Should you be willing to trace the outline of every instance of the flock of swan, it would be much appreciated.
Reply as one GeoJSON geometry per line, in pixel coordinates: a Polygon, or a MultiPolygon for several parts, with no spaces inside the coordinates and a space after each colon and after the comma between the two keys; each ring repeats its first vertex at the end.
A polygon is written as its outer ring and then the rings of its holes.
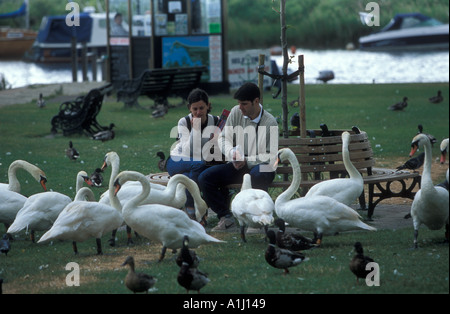
{"type": "MultiPolygon", "coordinates": [[[[89,187],[83,187],[84,183],[92,185],[86,171],[80,171],[76,177],[76,195],[73,201],[62,193],[45,191],[26,197],[20,194],[20,185],[16,175],[17,169],[25,169],[45,190],[46,175],[41,169],[23,160],[17,160],[11,163],[8,172],[8,183],[0,183],[0,223],[4,223],[7,228],[7,234],[17,233],[25,229],[30,231],[34,243],[34,231],[46,231],[37,242],[42,243],[58,239],[72,241],[74,253],[78,252],[76,243],[96,238],[98,254],[102,254],[101,238],[108,233],[112,234],[114,243],[115,230],[124,225],[150,240],[162,245],[160,260],[163,259],[167,248],[175,250],[182,248],[184,236],[189,237],[190,247],[195,248],[204,244],[224,242],[208,234],[205,229],[199,222],[205,215],[208,209],[195,182],[183,175],[176,175],[171,178],[166,186],[150,183],[147,177],[136,171],[119,171],[120,161],[118,153],[110,152],[105,155],[102,169],[111,168],[108,190],[97,201],[89,187]],[[189,190],[195,200],[196,220],[190,219],[182,209],[186,200],[185,189],[189,190]]],[[[244,175],[242,189],[232,200],[231,209],[240,226],[241,238],[246,243],[245,227],[262,228],[266,230],[274,221],[274,214],[293,227],[314,233],[314,240],[317,245],[322,244],[322,237],[345,231],[356,230],[377,231],[375,228],[363,222],[361,216],[349,206],[359,197],[363,190],[363,180],[361,175],[351,162],[348,148],[351,135],[345,131],[342,135],[342,157],[349,177],[326,180],[312,187],[305,197],[293,198],[301,183],[301,173],[300,166],[294,153],[288,148],[280,149],[278,153],[278,162],[288,161],[293,167],[293,178],[290,186],[273,201],[267,192],[252,188],[250,176],[244,175]]],[[[414,247],[418,246],[418,237],[419,227],[423,224],[434,231],[446,226],[448,240],[449,208],[449,196],[447,188],[434,185],[431,179],[431,142],[425,134],[419,134],[413,138],[411,156],[419,147],[424,149],[425,157],[420,189],[416,194],[411,207],[414,230],[414,247]]]]}

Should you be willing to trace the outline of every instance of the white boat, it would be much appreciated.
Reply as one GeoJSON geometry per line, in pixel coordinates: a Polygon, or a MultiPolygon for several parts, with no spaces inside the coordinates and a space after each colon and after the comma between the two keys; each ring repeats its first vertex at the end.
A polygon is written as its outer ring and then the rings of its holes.
{"type": "Polygon", "coordinates": [[[359,47],[361,50],[380,51],[398,51],[421,50],[449,49],[449,24],[444,24],[437,20],[419,13],[406,13],[395,15],[393,19],[379,32],[359,38],[359,47]]]}

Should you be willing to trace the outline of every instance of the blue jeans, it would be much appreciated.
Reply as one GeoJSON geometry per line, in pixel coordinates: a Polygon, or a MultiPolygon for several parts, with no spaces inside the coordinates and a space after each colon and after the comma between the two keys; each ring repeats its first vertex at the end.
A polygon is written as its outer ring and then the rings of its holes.
{"type": "MultiPolygon", "coordinates": [[[[177,174],[182,174],[188,177],[198,184],[198,178],[201,172],[207,168],[204,161],[193,161],[192,159],[188,160],[184,160],[182,159],[178,161],[174,161],[171,157],[167,160],[166,167],[168,172],[170,176],[177,174]]],[[[187,207],[194,207],[194,201],[190,193],[186,188],[186,193],[187,199],[185,205],[187,207]]]]}
{"type": "Polygon", "coordinates": [[[201,173],[198,178],[198,183],[204,199],[208,205],[217,215],[219,219],[225,216],[231,216],[232,214],[229,207],[230,201],[229,189],[225,186],[232,184],[242,183],[244,174],[247,173],[251,174],[252,188],[261,189],[267,191],[275,176],[275,172],[260,172],[260,165],[256,166],[249,170],[246,166],[238,170],[234,168],[233,164],[230,162],[225,164],[217,165],[208,168],[201,173]]]}

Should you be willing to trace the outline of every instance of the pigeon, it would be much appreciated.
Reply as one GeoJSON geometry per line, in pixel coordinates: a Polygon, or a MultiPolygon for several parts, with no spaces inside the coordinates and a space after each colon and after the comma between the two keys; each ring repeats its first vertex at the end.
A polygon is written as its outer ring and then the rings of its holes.
{"type": "Polygon", "coordinates": [[[79,158],[79,153],[73,146],[73,145],[72,141],[69,141],[69,148],[67,148],[65,152],[66,152],[66,156],[71,160],[75,160],[79,158]]]}
{"type": "Polygon", "coordinates": [[[433,96],[429,98],[429,102],[432,103],[436,104],[442,102],[443,100],[442,92],[440,90],[437,92],[437,96],[433,96]]]}
{"type": "Polygon", "coordinates": [[[405,169],[413,170],[414,171],[422,166],[424,162],[425,153],[423,152],[417,156],[412,158],[407,161],[402,165],[396,168],[398,172],[399,171],[405,169]]]}
{"type": "Polygon", "coordinates": [[[359,282],[359,278],[366,278],[367,276],[371,271],[372,270],[366,270],[366,265],[371,262],[375,261],[371,258],[363,254],[363,248],[361,243],[357,241],[354,245],[355,250],[357,254],[356,254],[350,262],[350,266],[349,264],[350,269],[355,275],[357,279],[357,282],[359,282]]]}
{"type": "Polygon", "coordinates": [[[11,247],[8,234],[4,234],[1,240],[0,241],[0,253],[4,253],[6,257],[9,251],[10,251],[11,247]]]}
{"type": "Polygon", "coordinates": [[[44,94],[40,93],[37,103],[37,105],[40,109],[41,108],[45,107],[46,103],[45,105],[45,100],[43,99],[43,95],[44,94]]]}
{"type": "Polygon", "coordinates": [[[403,101],[402,101],[392,105],[389,107],[388,108],[389,110],[396,111],[401,111],[408,106],[407,102],[408,98],[404,96],[403,101]]]}
{"type": "Polygon", "coordinates": [[[288,268],[299,265],[301,263],[306,260],[305,255],[299,252],[294,252],[290,250],[286,249],[282,249],[276,246],[276,236],[274,230],[268,230],[267,235],[269,239],[269,244],[265,253],[265,259],[268,264],[275,268],[284,269],[284,274],[288,274],[289,272],[288,268]]]}

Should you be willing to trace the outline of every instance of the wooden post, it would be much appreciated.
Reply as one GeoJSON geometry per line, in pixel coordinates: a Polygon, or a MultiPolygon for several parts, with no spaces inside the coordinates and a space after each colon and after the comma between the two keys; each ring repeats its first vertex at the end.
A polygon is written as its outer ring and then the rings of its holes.
{"type": "MultiPolygon", "coordinates": [[[[258,73],[258,84],[260,91],[260,104],[263,105],[263,101],[264,85],[264,75],[260,73],[258,73]]],[[[264,54],[260,54],[259,57],[259,66],[264,65],[265,63],[265,56],[264,54]]]]}
{"type": "Polygon", "coordinates": [[[88,81],[87,70],[88,57],[87,56],[87,44],[88,43],[84,42],[82,44],[82,55],[81,59],[82,67],[82,74],[83,82],[84,82],[88,81]]]}
{"type": "Polygon", "coordinates": [[[97,80],[97,61],[98,57],[97,50],[95,47],[92,52],[91,58],[92,74],[92,81],[96,82],[97,80]]]}
{"type": "MultiPolygon", "coordinates": [[[[289,59],[287,48],[287,40],[286,31],[287,29],[285,12],[286,6],[286,0],[280,0],[280,13],[281,35],[281,43],[283,56],[283,60],[282,75],[286,77],[287,75],[289,59]]],[[[287,139],[289,135],[288,126],[288,119],[287,96],[287,80],[283,78],[282,83],[282,115],[283,137],[287,139]]]]}
{"type": "Polygon", "coordinates": [[[304,82],[304,56],[299,54],[298,58],[299,70],[299,100],[300,122],[300,136],[303,138],[307,137],[306,136],[306,116],[305,103],[304,82]]]}
{"type": "Polygon", "coordinates": [[[77,40],[75,36],[74,35],[71,39],[71,54],[72,74],[72,80],[73,82],[77,82],[78,63],[77,48],[77,40]]]}

